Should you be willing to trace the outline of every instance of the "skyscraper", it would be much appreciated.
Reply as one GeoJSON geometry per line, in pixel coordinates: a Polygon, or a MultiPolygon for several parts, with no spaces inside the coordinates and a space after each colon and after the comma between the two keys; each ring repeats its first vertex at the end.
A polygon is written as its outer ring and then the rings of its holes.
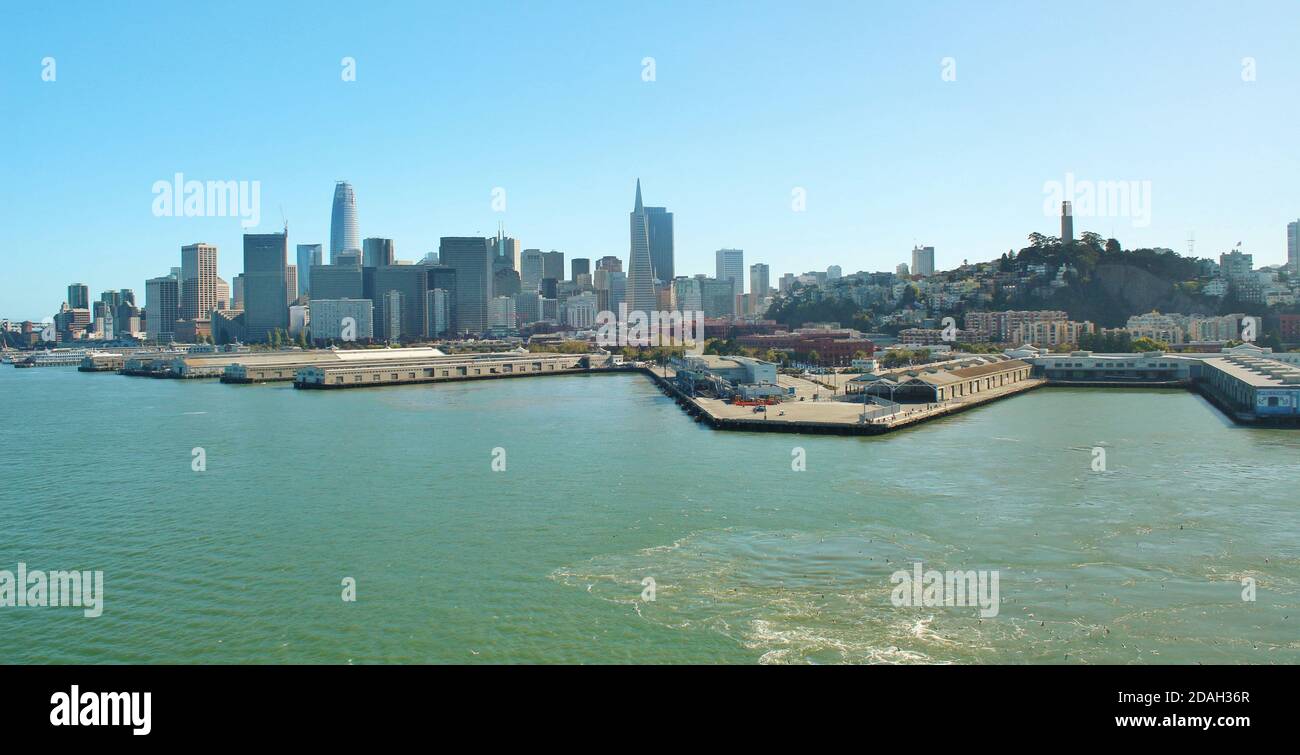
{"type": "Polygon", "coordinates": [[[363,240],[363,266],[371,268],[381,267],[395,264],[395,247],[392,239],[371,237],[363,240]]]}
{"type": "Polygon", "coordinates": [[[1072,212],[1072,202],[1063,200],[1061,214],[1061,242],[1066,243],[1074,241],[1074,236],[1072,212]]]}
{"type": "Polygon", "coordinates": [[[1287,265],[1292,274],[1300,274],[1300,220],[1289,223],[1287,227],[1287,265]]]}
{"type": "Polygon", "coordinates": [[[181,292],[181,318],[188,320],[209,319],[212,310],[217,306],[217,257],[218,251],[216,246],[204,243],[196,243],[182,247],[182,258],[180,288],[181,292]]]}
{"type": "Polygon", "coordinates": [[[512,269],[519,273],[520,269],[521,244],[519,240],[506,236],[502,226],[494,240],[494,251],[493,268],[495,272],[504,269],[512,269]]]}
{"type": "Polygon", "coordinates": [[[602,270],[614,272],[622,272],[623,268],[619,257],[608,255],[599,259],[596,264],[596,270],[602,270]]]}
{"type": "Polygon", "coordinates": [[[374,269],[374,289],[376,336],[386,340],[412,339],[422,336],[427,332],[424,317],[428,286],[428,269],[423,265],[389,265],[374,269]],[[389,306],[392,301],[400,302],[400,309],[396,318],[390,315],[389,306]],[[398,324],[397,330],[391,329],[394,322],[398,324]],[[397,300],[392,299],[393,293],[397,295],[397,300]]]}
{"type": "Polygon", "coordinates": [[[298,278],[297,295],[302,296],[310,295],[311,287],[311,278],[310,271],[313,266],[323,265],[322,244],[297,244],[296,249],[296,259],[298,278]]]}
{"type": "Polygon", "coordinates": [[[484,237],[441,237],[438,255],[442,265],[453,268],[456,276],[455,309],[455,325],[457,332],[480,335],[489,329],[489,303],[493,297],[492,259],[493,255],[492,240],[484,237]]]}
{"type": "Polygon", "coordinates": [[[579,279],[579,275],[590,274],[590,258],[573,258],[571,261],[571,280],[576,283],[579,279]]]}
{"type": "Polygon", "coordinates": [[[67,301],[70,308],[75,309],[86,309],[90,307],[88,289],[87,284],[75,283],[68,286],[68,292],[67,301]]]}
{"type": "Polygon", "coordinates": [[[912,255],[911,274],[915,275],[928,276],[933,275],[935,270],[934,253],[934,247],[913,246],[912,255]]]}
{"type": "Polygon", "coordinates": [[[630,246],[627,285],[627,303],[629,311],[652,312],[657,310],[657,297],[655,292],[653,269],[650,256],[649,222],[647,213],[643,204],[640,183],[637,179],[634,208],[630,215],[630,246]]]}
{"type": "Polygon", "coordinates": [[[554,279],[558,281],[564,279],[564,253],[552,250],[553,251],[542,253],[542,279],[554,279]]]}
{"type": "Polygon", "coordinates": [[[715,278],[720,281],[731,281],[734,289],[733,295],[738,296],[744,293],[744,273],[743,250],[737,249],[720,249],[715,253],[716,261],[716,273],[715,278]]]}
{"type": "Polygon", "coordinates": [[[335,188],[332,207],[330,245],[330,263],[334,264],[338,253],[352,250],[361,251],[361,243],[359,235],[354,192],[352,186],[344,181],[337,181],[335,188]]]}
{"type": "Polygon", "coordinates": [[[769,265],[762,263],[756,263],[750,266],[750,313],[757,314],[763,312],[763,300],[767,296],[770,285],[770,276],[769,265]]]}
{"type": "Polygon", "coordinates": [[[543,277],[543,253],[537,249],[526,249],[521,252],[520,267],[521,291],[531,293],[537,290],[543,277]]]}
{"type": "Polygon", "coordinates": [[[286,282],[286,304],[291,304],[297,298],[298,284],[298,269],[296,265],[291,264],[286,266],[285,276],[286,282]]]}
{"type": "Polygon", "coordinates": [[[155,343],[170,343],[174,338],[175,321],[180,317],[179,281],[170,275],[146,280],[146,330],[148,340],[155,343]]]}
{"type": "Polygon", "coordinates": [[[662,283],[672,282],[674,275],[674,259],[673,214],[662,207],[646,207],[648,221],[650,253],[653,278],[662,283]]]}
{"type": "Polygon", "coordinates": [[[251,342],[267,342],[272,331],[281,330],[287,334],[289,322],[288,315],[286,277],[287,255],[287,230],[281,233],[261,234],[245,234],[243,238],[244,254],[244,312],[246,337],[251,342]]]}

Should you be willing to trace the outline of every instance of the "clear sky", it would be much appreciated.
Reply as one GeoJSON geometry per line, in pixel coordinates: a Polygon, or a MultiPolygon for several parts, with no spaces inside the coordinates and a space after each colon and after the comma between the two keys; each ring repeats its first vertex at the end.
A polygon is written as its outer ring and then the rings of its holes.
{"type": "Polygon", "coordinates": [[[1020,248],[1029,232],[1058,233],[1058,220],[1044,212],[1045,181],[1150,181],[1149,224],[1125,216],[1077,217],[1074,227],[1116,237],[1127,247],[1164,246],[1214,257],[1241,241],[1260,266],[1285,259],[1285,224],[1299,217],[1300,5],[1295,2],[804,2],[428,2],[10,3],[0,34],[0,317],[45,319],[54,313],[74,280],[100,290],[133,287],[143,303],[145,280],[178,265],[181,245],[202,240],[219,245],[221,277],[231,280],[242,267],[240,219],[154,217],[152,185],[181,171],[188,179],[260,181],[261,232],[276,231],[287,217],[291,243],[327,243],[333,182],[345,178],[355,186],[361,236],[393,237],[399,259],[419,259],[445,235],[494,234],[499,222],[527,248],[558,249],[570,257],[628,256],[628,217],[638,176],[647,202],[675,212],[677,274],[712,273],[716,248],[737,247],[778,275],[841,265],[845,272],[894,269],[916,242],[934,246],[940,269],[1020,248]],[[356,81],[342,81],[343,57],[356,60],[356,81]],[[55,81],[42,81],[45,57],[55,58],[55,81]],[[505,189],[505,212],[492,209],[495,187],[505,189]],[[806,191],[806,210],[791,208],[795,188],[806,191]],[[654,81],[644,81],[646,57],[654,58],[654,81]]]}

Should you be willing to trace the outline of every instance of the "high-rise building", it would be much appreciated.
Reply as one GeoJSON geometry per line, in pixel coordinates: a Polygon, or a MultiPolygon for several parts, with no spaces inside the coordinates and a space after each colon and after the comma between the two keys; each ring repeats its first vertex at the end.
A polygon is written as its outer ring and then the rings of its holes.
{"type": "MultiPolygon", "coordinates": [[[[456,293],[457,289],[456,271],[450,267],[442,265],[426,266],[427,274],[427,291],[439,290],[444,291],[447,311],[445,322],[441,331],[430,332],[428,335],[452,335],[458,332],[457,327],[456,293]]],[[[426,322],[432,329],[433,323],[426,318],[426,322]]]]}
{"type": "Polygon", "coordinates": [[[756,263],[750,266],[750,291],[749,310],[753,315],[762,312],[763,300],[767,297],[770,286],[770,275],[769,266],[764,263],[756,263]]]}
{"type": "Polygon", "coordinates": [[[68,286],[67,302],[70,308],[75,309],[88,309],[90,306],[88,288],[87,284],[75,283],[68,286]]]}
{"type": "Polygon", "coordinates": [[[382,326],[380,337],[389,341],[399,341],[403,334],[403,310],[404,298],[401,292],[396,290],[390,290],[383,294],[379,300],[381,312],[380,319],[382,326]]]}
{"type": "Polygon", "coordinates": [[[590,274],[590,258],[573,258],[570,263],[571,267],[571,280],[576,283],[579,282],[579,277],[582,275],[590,274]]]}
{"type": "Polygon", "coordinates": [[[146,330],[148,340],[155,343],[170,343],[174,338],[175,321],[180,317],[180,300],[179,281],[170,275],[146,280],[146,330]]]}
{"type": "Polygon", "coordinates": [[[646,313],[657,311],[657,297],[655,293],[653,268],[650,257],[649,220],[643,204],[640,183],[637,179],[634,210],[630,213],[630,245],[627,286],[627,300],[628,310],[646,313]]]}
{"type": "Polygon", "coordinates": [[[703,311],[702,291],[700,278],[694,278],[678,277],[673,281],[676,310],[684,312],[699,312],[703,311]]]}
{"type": "Polygon", "coordinates": [[[654,279],[661,283],[670,283],[674,277],[674,257],[673,214],[662,207],[646,207],[648,223],[651,264],[654,279]]]}
{"type": "Polygon", "coordinates": [[[287,256],[287,230],[281,233],[259,234],[245,234],[243,238],[244,256],[244,312],[246,336],[249,342],[258,343],[269,341],[272,331],[289,331],[286,278],[287,256]]]}
{"type": "Polygon", "coordinates": [[[1287,227],[1287,265],[1291,273],[1296,275],[1300,275],[1300,220],[1289,223],[1287,227]]]}
{"type": "Polygon", "coordinates": [[[314,265],[310,274],[312,282],[309,294],[312,299],[364,299],[362,270],[356,267],[336,265],[314,265]]]}
{"type": "Polygon", "coordinates": [[[310,273],[313,266],[323,265],[322,244],[297,244],[296,249],[296,260],[298,276],[297,287],[297,296],[309,296],[311,291],[311,277],[310,273]]]}
{"type": "Polygon", "coordinates": [[[519,273],[512,268],[501,268],[494,271],[494,279],[493,290],[498,296],[503,295],[513,296],[521,291],[521,282],[519,273]]]}
{"type": "Polygon", "coordinates": [[[381,267],[395,264],[395,247],[392,239],[371,237],[363,240],[363,266],[371,268],[381,267]]]}
{"type": "Polygon", "coordinates": [[[361,251],[361,246],[353,187],[345,181],[337,181],[335,187],[332,206],[330,245],[330,264],[336,264],[338,254],[348,251],[361,251]]]}
{"type": "Polygon", "coordinates": [[[832,265],[828,267],[826,272],[828,280],[839,280],[842,276],[842,268],[838,265],[832,265]]]}
{"type": "Polygon", "coordinates": [[[517,329],[515,301],[513,296],[495,296],[490,303],[489,330],[496,332],[505,332],[517,329]]]}
{"type": "Polygon", "coordinates": [[[1253,269],[1253,255],[1243,253],[1235,249],[1229,253],[1221,254],[1220,259],[1220,268],[1223,276],[1231,281],[1241,281],[1249,277],[1253,269]]]}
{"type": "Polygon", "coordinates": [[[370,300],[360,299],[333,299],[327,298],[317,299],[313,298],[310,305],[310,326],[312,339],[323,341],[329,340],[336,341],[346,340],[367,341],[373,339],[373,304],[370,300]]]}
{"type": "Polygon", "coordinates": [[[285,276],[286,282],[286,290],[287,304],[291,304],[297,298],[298,284],[298,269],[296,265],[291,264],[286,266],[285,276]]]}
{"type": "Polygon", "coordinates": [[[696,276],[700,282],[701,308],[706,317],[725,317],[735,315],[736,311],[735,305],[736,301],[735,289],[737,285],[737,281],[730,279],[719,279],[696,276]]]}
{"type": "Polygon", "coordinates": [[[521,291],[530,293],[537,290],[543,277],[543,253],[537,249],[526,249],[521,252],[520,269],[521,291]]]}
{"type": "Polygon", "coordinates": [[[427,336],[437,338],[445,335],[450,331],[451,292],[438,288],[428,290],[426,297],[426,307],[425,320],[427,324],[427,336]]]}
{"type": "Polygon", "coordinates": [[[1074,241],[1074,235],[1072,211],[1072,203],[1069,201],[1063,201],[1061,211],[1061,242],[1066,243],[1074,241]]]}
{"type": "Polygon", "coordinates": [[[480,237],[442,237],[440,241],[439,257],[443,265],[454,269],[456,278],[455,316],[457,333],[479,335],[489,330],[489,303],[493,296],[492,258],[493,254],[491,239],[480,237]]]}
{"type": "Polygon", "coordinates": [[[935,273],[934,247],[928,246],[924,247],[920,246],[914,246],[912,253],[911,275],[931,276],[935,273]]]}
{"type": "Polygon", "coordinates": [[[738,296],[744,293],[744,273],[743,250],[737,249],[720,249],[715,252],[716,281],[731,281],[733,285],[733,296],[738,296]]]}
{"type": "Polygon", "coordinates": [[[218,292],[217,259],[218,251],[216,246],[204,243],[196,243],[182,247],[181,282],[181,318],[188,320],[208,319],[212,310],[217,306],[218,292]]]}
{"type": "Polygon", "coordinates": [[[236,276],[233,280],[231,302],[231,308],[242,310],[244,305],[244,276],[242,273],[236,276]]]}
{"type": "Polygon", "coordinates": [[[552,250],[541,254],[542,264],[542,279],[550,278],[557,280],[564,280],[564,253],[552,250]]]}
{"type": "Polygon", "coordinates": [[[603,270],[615,272],[622,272],[623,268],[620,258],[610,255],[599,259],[596,264],[596,270],[603,270]]]}
{"type": "Polygon", "coordinates": [[[392,341],[400,340],[403,336],[409,339],[421,336],[426,332],[424,317],[428,285],[428,270],[422,265],[390,265],[374,269],[374,300],[376,305],[377,337],[392,341]],[[394,293],[398,295],[399,317],[395,320],[388,309],[394,293]],[[398,327],[394,330],[391,325],[396,322],[398,327]]]}
{"type": "Polygon", "coordinates": [[[512,269],[519,273],[520,269],[521,244],[519,240],[505,236],[503,226],[493,240],[494,255],[493,262],[493,271],[499,271],[505,269],[512,269]]]}

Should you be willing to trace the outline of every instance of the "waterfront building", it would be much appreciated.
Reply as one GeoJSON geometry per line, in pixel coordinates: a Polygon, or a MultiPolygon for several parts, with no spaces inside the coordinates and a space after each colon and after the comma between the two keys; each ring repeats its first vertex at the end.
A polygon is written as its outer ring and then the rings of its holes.
{"type": "Polygon", "coordinates": [[[1017,384],[1031,378],[1033,366],[1023,360],[991,355],[980,356],[930,364],[886,372],[865,373],[849,381],[845,391],[850,394],[864,393],[897,402],[916,402],[937,403],[973,397],[1017,384]]]}
{"type": "Polygon", "coordinates": [[[361,246],[353,187],[345,181],[338,181],[335,186],[332,205],[330,243],[330,264],[339,264],[339,255],[345,252],[361,252],[361,246]]]}
{"type": "Polygon", "coordinates": [[[337,299],[323,299],[312,299],[310,306],[310,318],[311,336],[314,341],[341,341],[344,337],[345,320],[350,317],[350,324],[355,325],[355,341],[368,341],[373,339],[373,304],[370,300],[345,298],[337,299]]]}
{"type": "Polygon", "coordinates": [[[179,281],[169,275],[146,280],[146,330],[148,340],[155,343],[170,343],[174,338],[175,321],[180,318],[180,300],[179,281]]]}
{"type": "Polygon", "coordinates": [[[287,229],[282,233],[258,234],[245,234],[243,238],[244,266],[244,310],[245,330],[248,341],[255,343],[268,341],[274,331],[288,331],[288,314],[286,276],[287,258],[287,229]]]}
{"type": "Polygon", "coordinates": [[[296,249],[296,261],[298,277],[297,286],[297,296],[310,296],[311,288],[311,277],[310,273],[312,268],[323,264],[322,244],[297,244],[296,249]]]}
{"type": "Polygon", "coordinates": [[[656,310],[657,300],[654,291],[654,274],[650,256],[649,221],[643,204],[640,183],[637,179],[634,210],[630,214],[630,247],[627,284],[627,303],[629,311],[649,312],[656,310]]]}
{"type": "Polygon", "coordinates": [[[456,329],[459,334],[480,335],[489,328],[489,302],[493,297],[492,257],[493,253],[490,239],[482,237],[443,237],[440,242],[439,256],[443,265],[453,268],[456,274],[456,293],[455,308],[456,329]]]}
{"type": "Polygon", "coordinates": [[[217,279],[218,250],[216,246],[204,243],[196,243],[181,247],[181,276],[180,287],[182,319],[207,319],[217,304],[217,279]]]}

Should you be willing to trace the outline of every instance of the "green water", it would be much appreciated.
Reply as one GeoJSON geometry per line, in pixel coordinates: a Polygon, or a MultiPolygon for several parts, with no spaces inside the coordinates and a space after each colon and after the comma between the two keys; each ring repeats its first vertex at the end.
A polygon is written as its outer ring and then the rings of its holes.
{"type": "Polygon", "coordinates": [[[88,619],[76,608],[0,607],[0,663],[729,662],[1300,663],[1300,432],[1233,427],[1200,398],[1183,392],[1041,390],[890,436],[857,438],[711,432],[695,423],[640,375],[563,377],[333,392],[84,374],[61,368],[1,369],[0,569],[103,569],[105,613],[88,619]],[[917,559],[928,569],[999,570],[1002,603],[998,616],[981,619],[975,607],[899,608],[890,603],[890,574],[917,559]],[[1107,472],[1092,472],[1093,446],[1106,448],[1107,472]],[[195,446],[206,450],[207,472],[190,469],[195,446]],[[340,599],[345,576],[357,581],[357,601],[340,599]],[[806,451],[807,471],[790,469],[795,446],[806,451]],[[657,581],[654,602],[640,600],[645,576],[657,581]],[[1243,601],[1241,580],[1256,580],[1256,601],[1243,601]],[[493,448],[505,449],[505,472],[493,471],[493,448]]]}

